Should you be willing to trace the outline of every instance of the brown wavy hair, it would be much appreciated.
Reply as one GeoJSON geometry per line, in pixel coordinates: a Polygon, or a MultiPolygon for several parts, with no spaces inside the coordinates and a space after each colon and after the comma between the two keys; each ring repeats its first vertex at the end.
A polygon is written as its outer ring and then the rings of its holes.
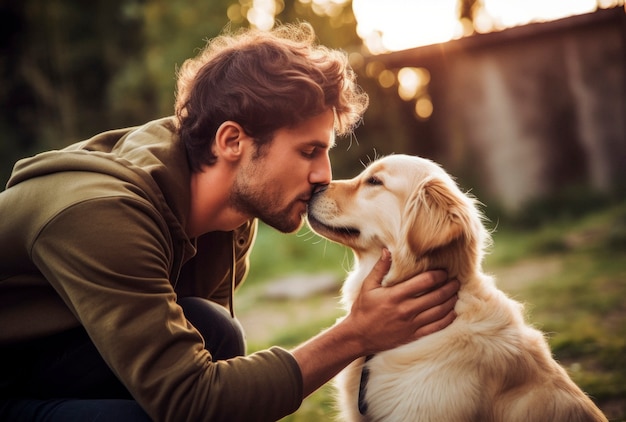
{"type": "Polygon", "coordinates": [[[185,61],[178,71],[176,103],[175,108],[180,138],[185,146],[192,170],[197,172],[204,165],[215,164],[216,158],[211,147],[217,130],[222,123],[229,120],[239,123],[248,135],[254,138],[258,146],[270,143],[277,128],[291,127],[331,109],[335,112],[335,131],[338,136],[349,134],[359,124],[368,105],[368,96],[356,83],[356,75],[348,64],[347,53],[316,44],[314,29],[307,23],[279,26],[271,31],[248,29],[232,34],[225,33],[209,41],[197,57],[185,61]]]}

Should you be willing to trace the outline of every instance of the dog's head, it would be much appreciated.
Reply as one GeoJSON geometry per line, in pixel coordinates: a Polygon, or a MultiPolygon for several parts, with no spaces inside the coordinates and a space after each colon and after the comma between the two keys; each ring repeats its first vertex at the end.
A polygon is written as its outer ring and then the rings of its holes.
{"type": "Polygon", "coordinates": [[[480,265],[485,244],[489,236],[482,224],[482,218],[476,207],[474,199],[461,191],[453,180],[440,166],[429,160],[413,156],[401,155],[391,155],[373,162],[359,175],[353,179],[333,181],[326,189],[314,195],[308,207],[308,221],[311,228],[321,236],[350,247],[358,260],[368,259],[372,263],[378,258],[383,247],[389,249],[392,255],[392,268],[382,284],[393,284],[419,272],[431,269],[446,269],[451,277],[463,277],[480,265]]]}

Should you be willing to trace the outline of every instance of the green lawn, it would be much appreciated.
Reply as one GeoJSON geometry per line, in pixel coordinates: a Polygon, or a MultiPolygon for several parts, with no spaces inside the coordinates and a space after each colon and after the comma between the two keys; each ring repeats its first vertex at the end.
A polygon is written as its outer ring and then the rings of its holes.
{"type": "MultiPolygon", "coordinates": [[[[486,270],[496,276],[500,288],[525,304],[530,322],[547,333],[555,355],[580,386],[591,395],[612,421],[626,420],[626,291],[626,202],[577,217],[547,221],[530,229],[513,229],[501,223],[494,233],[494,244],[485,264],[486,270]]],[[[351,264],[351,253],[344,248],[319,239],[304,228],[298,235],[282,235],[262,225],[252,257],[252,269],[246,284],[237,294],[238,313],[249,332],[249,352],[273,345],[292,347],[332,324],[341,313],[337,306],[338,289],[301,300],[275,300],[264,295],[264,289],[271,280],[293,273],[310,274],[329,271],[337,275],[338,284],[351,264]]],[[[282,421],[316,421],[332,419],[332,387],[326,386],[305,400],[299,411],[282,421]]]]}

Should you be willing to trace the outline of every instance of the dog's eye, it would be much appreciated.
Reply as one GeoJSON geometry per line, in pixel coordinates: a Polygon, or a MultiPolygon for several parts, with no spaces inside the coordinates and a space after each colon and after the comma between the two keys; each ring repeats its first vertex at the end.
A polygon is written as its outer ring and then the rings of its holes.
{"type": "Polygon", "coordinates": [[[379,178],[372,176],[371,177],[367,179],[366,183],[369,185],[376,186],[383,185],[382,181],[379,178]]]}

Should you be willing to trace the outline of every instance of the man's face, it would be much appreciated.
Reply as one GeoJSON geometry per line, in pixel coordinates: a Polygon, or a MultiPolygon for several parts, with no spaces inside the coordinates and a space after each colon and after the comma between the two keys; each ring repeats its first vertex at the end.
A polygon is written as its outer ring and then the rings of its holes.
{"type": "Polygon", "coordinates": [[[278,129],[269,146],[265,146],[260,158],[250,154],[237,175],[231,195],[231,204],[240,211],[253,217],[257,217],[267,224],[284,233],[296,231],[301,227],[308,202],[316,186],[330,183],[332,176],[328,150],[334,145],[334,113],[330,110],[293,127],[278,129]]]}

